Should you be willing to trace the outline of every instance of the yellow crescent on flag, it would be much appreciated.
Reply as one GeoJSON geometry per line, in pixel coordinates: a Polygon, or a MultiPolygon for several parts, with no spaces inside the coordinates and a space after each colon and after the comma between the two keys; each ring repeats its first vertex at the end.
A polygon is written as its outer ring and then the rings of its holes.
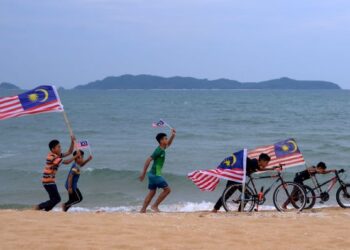
{"type": "Polygon", "coordinates": [[[292,144],[294,148],[291,152],[293,153],[297,151],[298,149],[298,147],[295,141],[293,140],[288,140],[290,141],[286,141],[291,144],[292,144]]]}
{"type": "Polygon", "coordinates": [[[44,98],[40,101],[38,102],[45,102],[49,97],[48,91],[44,89],[37,89],[36,92],[40,92],[44,93],[44,98]]]}
{"type": "Polygon", "coordinates": [[[231,166],[234,166],[237,161],[237,159],[235,155],[233,153],[232,155],[232,161],[231,166]]]}

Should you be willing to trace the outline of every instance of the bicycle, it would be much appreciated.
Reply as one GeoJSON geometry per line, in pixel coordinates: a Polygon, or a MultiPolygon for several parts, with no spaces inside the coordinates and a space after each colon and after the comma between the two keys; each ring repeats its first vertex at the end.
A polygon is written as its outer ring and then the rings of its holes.
{"type": "Polygon", "coordinates": [[[340,178],[340,174],[345,172],[345,169],[335,171],[335,176],[328,180],[320,184],[315,176],[313,177],[316,182],[316,187],[312,188],[307,185],[303,185],[306,194],[307,200],[306,204],[305,209],[312,209],[316,202],[316,199],[320,199],[323,202],[327,202],[330,197],[329,192],[334,188],[337,181],[340,185],[336,193],[336,200],[340,207],[345,208],[350,208],[350,184],[345,182],[340,178]],[[326,190],[327,191],[322,191],[322,187],[328,184],[329,182],[330,184],[326,190]],[[314,190],[317,190],[319,194],[317,196],[314,190]]]}
{"type": "MultiPolygon", "coordinates": [[[[283,212],[289,210],[298,211],[302,211],[306,204],[306,196],[304,188],[300,184],[292,182],[286,182],[283,178],[281,173],[282,167],[275,167],[281,169],[274,175],[268,176],[252,177],[250,176],[245,188],[245,193],[243,201],[243,211],[249,212],[253,211],[256,204],[257,206],[257,211],[259,205],[263,205],[266,201],[266,196],[270,191],[274,187],[279,183],[280,183],[276,188],[273,194],[273,202],[275,207],[278,211],[283,212]],[[277,178],[264,192],[264,187],[261,188],[260,192],[258,192],[254,180],[265,179],[270,178],[277,178]],[[284,206],[285,202],[290,200],[289,208],[284,206]]],[[[233,184],[225,189],[223,193],[222,198],[223,206],[226,211],[241,211],[242,193],[242,184],[233,184]]]]}

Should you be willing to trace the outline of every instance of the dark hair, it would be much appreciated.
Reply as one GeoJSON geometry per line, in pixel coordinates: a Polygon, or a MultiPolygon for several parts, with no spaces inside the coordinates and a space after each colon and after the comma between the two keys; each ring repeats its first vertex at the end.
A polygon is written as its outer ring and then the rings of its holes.
{"type": "Polygon", "coordinates": [[[327,167],[325,163],[324,162],[320,162],[317,164],[317,168],[326,169],[327,167]]]}
{"type": "Polygon", "coordinates": [[[51,150],[57,146],[57,145],[61,143],[59,141],[55,139],[55,140],[50,141],[49,145],[48,145],[50,150],[51,150]]]}
{"type": "MultiPolygon", "coordinates": [[[[80,150],[79,151],[82,157],[83,155],[84,157],[84,151],[80,150]]],[[[74,151],[73,154],[73,156],[76,156],[77,152],[78,151],[74,151]]]]}
{"type": "Polygon", "coordinates": [[[163,138],[167,136],[167,134],[163,133],[159,133],[158,135],[157,133],[156,139],[159,144],[160,142],[163,138]]]}
{"type": "Polygon", "coordinates": [[[268,161],[268,163],[271,159],[269,155],[264,153],[262,153],[261,155],[260,153],[259,160],[268,161]]]}

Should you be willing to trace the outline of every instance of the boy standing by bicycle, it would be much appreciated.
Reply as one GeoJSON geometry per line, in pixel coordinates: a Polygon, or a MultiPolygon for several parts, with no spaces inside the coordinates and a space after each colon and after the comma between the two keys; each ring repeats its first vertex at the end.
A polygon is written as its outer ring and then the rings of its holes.
{"type": "MultiPolygon", "coordinates": [[[[259,159],[253,159],[247,158],[246,169],[246,175],[249,176],[253,173],[259,171],[263,171],[272,170],[274,169],[268,169],[266,168],[268,165],[271,159],[269,155],[262,153],[261,155],[260,153],[259,159]]],[[[223,204],[221,196],[216,203],[212,211],[213,213],[217,213],[217,212],[222,206],[223,204]]],[[[226,187],[228,187],[232,185],[239,184],[239,183],[232,181],[228,181],[226,185],[226,187]]],[[[233,190],[231,191],[234,192],[237,190],[237,189],[233,190]]]]}
{"type": "MultiPolygon", "coordinates": [[[[308,168],[307,169],[300,172],[296,173],[295,177],[293,181],[296,183],[301,185],[302,186],[304,185],[304,181],[308,180],[309,179],[316,174],[326,174],[336,171],[334,170],[326,170],[327,168],[326,164],[324,162],[320,162],[315,166],[317,167],[313,166],[308,168]]],[[[290,199],[287,199],[285,203],[284,202],[283,207],[285,210],[290,203],[291,203],[290,199]]],[[[295,192],[295,190],[293,190],[292,193],[293,195],[295,192]]]]}

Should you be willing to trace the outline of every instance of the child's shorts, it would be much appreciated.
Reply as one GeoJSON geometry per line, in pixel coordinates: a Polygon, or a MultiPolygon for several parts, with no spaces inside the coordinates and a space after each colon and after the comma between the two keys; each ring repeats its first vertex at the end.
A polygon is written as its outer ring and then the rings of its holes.
{"type": "Polygon", "coordinates": [[[164,178],[161,176],[157,176],[151,173],[148,173],[149,184],[148,187],[149,190],[156,190],[158,188],[163,188],[161,189],[168,187],[168,185],[164,178]]]}

